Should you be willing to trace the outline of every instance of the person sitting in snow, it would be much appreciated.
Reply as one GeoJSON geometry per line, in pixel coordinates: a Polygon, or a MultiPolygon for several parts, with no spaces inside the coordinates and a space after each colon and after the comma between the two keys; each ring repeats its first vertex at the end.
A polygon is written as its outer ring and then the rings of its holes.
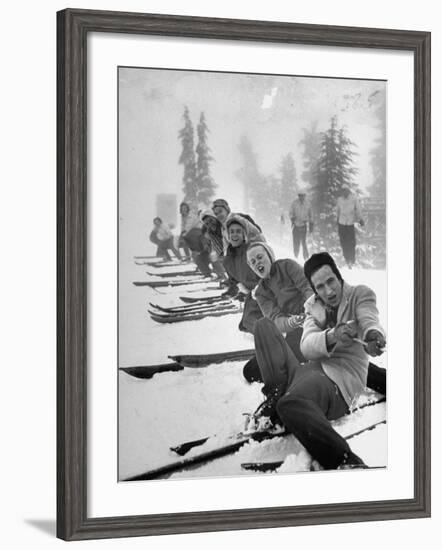
{"type": "Polygon", "coordinates": [[[179,207],[180,214],[181,218],[181,223],[180,234],[178,244],[178,248],[183,248],[186,260],[190,260],[192,255],[188,245],[185,239],[186,235],[193,229],[202,227],[198,216],[191,212],[190,205],[186,202],[182,202],[179,207]]]}
{"type": "Polygon", "coordinates": [[[227,201],[223,199],[216,199],[212,205],[213,212],[221,224],[221,229],[223,238],[224,254],[227,250],[229,243],[227,224],[227,220],[232,216],[241,216],[243,219],[246,226],[248,235],[250,240],[258,240],[265,241],[261,228],[258,225],[249,215],[242,213],[232,213],[229,205],[227,201]]]}
{"type": "MultiPolygon", "coordinates": [[[[247,247],[247,263],[261,280],[254,292],[255,298],[264,316],[272,321],[280,331],[285,334],[288,345],[300,362],[306,361],[300,350],[300,344],[302,333],[302,324],[305,302],[313,293],[311,287],[304,274],[303,268],[295,261],[291,259],[276,259],[272,249],[267,243],[253,242],[247,247]]],[[[256,357],[252,357],[246,364],[243,371],[244,376],[249,382],[262,381],[256,357]]]]}
{"type": "Polygon", "coordinates": [[[202,229],[203,235],[210,243],[210,260],[214,270],[220,280],[224,281],[226,277],[225,270],[223,266],[224,252],[222,230],[221,222],[217,219],[212,210],[204,210],[199,214],[203,225],[202,229]]]}
{"type": "Polygon", "coordinates": [[[168,225],[161,220],[163,219],[156,217],[153,221],[154,226],[150,234],[150,241],[158,246],[158,250],[157,255],[161,256],[166,260],[171,260],[171,257],[168,251],[171,250],[174,254],[178,260],[181,260],[181,256],[179,252],[175,247],[173,241],[173,235],[168,225]]]}
{"type": "MultiPolygon", "coordinates": [[[[253,333],[256,320],[262,317],[261,311],[257,303],[252,296],[251,292],[255,287],[259,281],[259,277],[252,271],[247,262],[246,252],[250,237],[248,231],[249,226],[245,219],[239,215],[232,215],[228,219],[226,225],[228,233],[229,244],[224,257],[223,265],[229,277],[228,283],[229,287],[225,294],[244,299],[244,305],[243,315],[239,327],[241,331],[253,333]]],[[[255,240],[261,237],[255,236],[255,240]]]]}
{"type": "Polygon", "coordinates": [[[301,351],[308,362],[301,364],[297,359],[274,322],[267,317],[255,323],[255,349],[267,399],[259,409],[259,415],[283,424],[288,432],[293,433],[316,461],[325,469],[364,467],[362,459],[353,453],[346,440],[333,429],[330,422],[348,413],[360,394],[366,387],[369,362],[368,355],[377,356],[383,353],[386,344],[385,333],[379,322],[375,293],[365,285],[351,286],[344,281],[332,257],[327,252],[311,255],[304,266],[304,273],[314,293],[305,304],[306,317],[301,341],[301,351]]]}

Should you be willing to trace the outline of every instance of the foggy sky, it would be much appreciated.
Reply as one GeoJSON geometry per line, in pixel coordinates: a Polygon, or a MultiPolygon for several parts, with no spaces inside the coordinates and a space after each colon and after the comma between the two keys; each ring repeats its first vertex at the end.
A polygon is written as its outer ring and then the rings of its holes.
{"type": "Polygon", "coordinates": [[[243,195],[242,186],[235,173],[242,164],[237,145],[242,134],[246,134],[252,142],[261,174],[278,176],[282,157],[291,152],[294,156],[299,182],[302,169],[302,148],[299,143],[303,136],[302,130],[317,120],[319,132],[328,129],[332,115],[338,116],[338,125],[347,125],[349,137],[357,144],[356,164],[359,171],[356,181],[363,190],[373,182],[369,161],[369,152],[380,133],[375,112],[379,105],[385,104],[386,82],[376,81],[265,75],[258,75],[153,69],[119,68],[119,183],[120,237],[130,239],[135,248],[140,247],[155,215],[155,195],[160,192],[177,193],[178,204],[182,198],[182,181],[183,167],[177,163],[182,148],[177,136],[184,123],[182,117],[185,104],[189,109],[197,140],[196,129],[201,111],[204,111],[209,131],[208,141],[214,161],[211,165],[211,173],[218,186],[215,197],[226,198],[235,210],[242,210],[243,195]]]}

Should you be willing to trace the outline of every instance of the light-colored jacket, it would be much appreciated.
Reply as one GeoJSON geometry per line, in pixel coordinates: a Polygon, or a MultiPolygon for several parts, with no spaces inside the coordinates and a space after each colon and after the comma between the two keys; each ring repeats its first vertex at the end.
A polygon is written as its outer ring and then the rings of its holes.
{"type": "Polygon", "coordinates": [[[339,224],[344,225],[353,225],[363,219],[358,198],[354,194],[350,193],[347,198],[343,197],[339,197],[337,203],[337,220],[339,224]]]}
{"type": "Polygon", "coordinates": [[[159,227],[154,229],[159,240],[162,241],[166,241],[171,238],[173,237],[173,235],[169,227],[163,222],[159,227]]]}
{"type": "MultiPolygon", "coordinates": [[[[306,300],[305,307],[306,316],[301,343],[301,351],[307,360],[319,360],[325,373],[339,388],[350,409],[352,403],[366,387],[369,359],[362,344],[355,342],[347,347],[338,342],[330,351],[327,350],[326,339],[327,330],[332,327],[327,323],[327,310],[319,296],[315,295],[306,300]]],[[[363,340],[369,330],[374,329],[380,331],[385,337],[385,332],[380,325],[375,293],[368,286],[360,285],[353,287],[344,282],[342,299],[337,311],[337,324],[344,323],[351,320],[357,321],[358,338],[363,340]]]]}
{"type": "Polygon", "coordinates": [[[295,227],[300,227],[304,226],[308,223],[312,223],[312,219],[311,204],[305,199],[302,203],[299,199],[295,199],[292,204],[289,212],[289,216],[292,223],[295,227]]]}
{"type": "Polygon", "coordinates": [[[197,215],[191,212],[190,212],[185,216],[181,215],[181,234],[185,235],[186,234],[192,229],[196,227],[201,227],[202,224],[201,224],[200,220],[197,215]]]}

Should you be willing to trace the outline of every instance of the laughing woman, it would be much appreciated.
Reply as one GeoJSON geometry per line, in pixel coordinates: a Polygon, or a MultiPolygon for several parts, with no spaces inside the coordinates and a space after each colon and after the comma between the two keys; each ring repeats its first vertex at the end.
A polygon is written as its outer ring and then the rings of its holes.
{"type": "MultiPolygon", "coordinates": [[[[287,343],[301,363],[305,360],[300,350],[300,342],[302,334],[302,327],[299,322],[299,315],[304,314],[304,303],[313,293],[310,285],[304,275],[303,268],[295,261],[291,259],[281,259],[275,260],[274,252],[268,244],[255,242],[249,245],[247,251],[247,261],[250,267],[261,280],[255,291],[255,299],[259,305],[263,315],[274,323],[279,331],[286,334],[287,343]]],[[[250,381],[259,381],[261,378],[258,365],[254,357],[244,366],[244,377],[250,381]]]]}
{"type": "MultiPolygon", "coordinates": [[[[228,238],[228,245],[224,259],[224,267],[229,277],[229,289],[228,293],[238,295],[244,296],[244,309],[242,318],[238,328],[242,331],[253,333],[255,324],[258,319],[262,318],[261,310],[257,303],[252,296],[251,292],[259,282],[260,278],[249,266],[247,262],[247,248],[249,244],[249,239],[248,226],[244,218],[238,215],[231,215],[227,221],[226,226],[228,238]]],[[[254,239],[259,239],[259,236],[255,236],[254,239]]]]}

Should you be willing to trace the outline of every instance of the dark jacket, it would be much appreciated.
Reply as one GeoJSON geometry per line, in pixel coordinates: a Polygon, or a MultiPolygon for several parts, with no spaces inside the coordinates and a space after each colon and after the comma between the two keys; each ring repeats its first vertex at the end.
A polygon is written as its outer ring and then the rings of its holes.
{"type": "Polygon", "coordinates": [[[224,267],[232,283],[241,283],[249,290],[254,289],[260,279],[252,270],[249,266],[247,262],[246,250],[248,245],[246,242],[237,247],[232,247],[230,244],[223,262],[224,267]]]}
{"type": "Polygon", "coordinates": [[[202,229],[198,227],[194,227],[187,232],[183,237],[184,241],[190,249],[192,251],[196,253],[202,253],[210,251],[210,244],[207,239],[203,234],[202,229]]]}
{"type": "Polygon", "coordinates": [[[287,332],[293,329],[289,328],[288,320],[290,316],[304,313],[304,303],[313,293],[311,287],[304,274],[303,269],[298,263],[290,259],[281,259],[275,261],[272,265],[268,279],[262,279],[255,292],[255,297],[262,311],[264,316],[272,320],[281,332],[287,332]]]}
{"type": "MultiPolygon", "coordinates": [[[[229,282],[231,286],[236,286],[237,283],[242,283],[250,292],[258,284],[259,278],[251,269],[248,265],[246,255],[247,243],[244,243],[238,247],[233,247],[229,245],[223,264],[226,271],[229,276],[229,282]]],[[[258,304],[249,293],[245,298],[243,314],[239,327],[240,331],[248,332],[253,334],[256,321],[262,317],[262,313],[258,304]]]]}

